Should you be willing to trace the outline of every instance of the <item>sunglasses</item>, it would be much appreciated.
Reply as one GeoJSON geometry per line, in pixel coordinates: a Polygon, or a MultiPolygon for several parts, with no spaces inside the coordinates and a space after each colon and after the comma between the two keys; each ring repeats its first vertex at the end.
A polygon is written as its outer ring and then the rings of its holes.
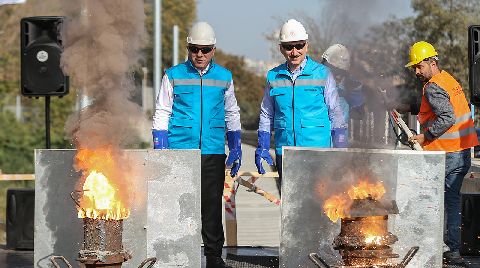
{"type": "Polygon", "coordinates": [[[290,51],[294,49],[292,48],[297,48],[295,49],[300,50],[304,48],[306,44],[306,41],[305,43],[291,44],[281,44],[281,47],[287,51],[290,51]]]}
{"type": "Polygon", "coordinates": [[[199,52],[200,51],[204,54],[210,53],[213,49],[213,47],[202,47],[202,48],[195,46],[188,46],[188,50],[193,53],[195,54],[199,52]]]}

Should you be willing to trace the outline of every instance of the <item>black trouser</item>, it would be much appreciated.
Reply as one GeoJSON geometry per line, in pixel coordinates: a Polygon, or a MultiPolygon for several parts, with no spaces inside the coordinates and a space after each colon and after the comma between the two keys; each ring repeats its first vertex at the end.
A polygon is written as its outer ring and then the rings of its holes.
{"type": "Polygon", "coordinates": [[[223,244],[225,240],[224,236],[222,220],[222,200],[225,176],[225,164],[226,154],[219,155],[201,155],[201,209],[202,231],[202,237],[204,245],[204,256],[221,256],[223,244]]]}
{"type": "Polygon", "coordinates": [[[276,179],[277,188],[280,196],[281,196],[281,192],[282,174],[282,155],[278,155],[277,153],[276,158],[276,163],[277,171],[279,175],[279,177],[277,181],[276,179]]]}

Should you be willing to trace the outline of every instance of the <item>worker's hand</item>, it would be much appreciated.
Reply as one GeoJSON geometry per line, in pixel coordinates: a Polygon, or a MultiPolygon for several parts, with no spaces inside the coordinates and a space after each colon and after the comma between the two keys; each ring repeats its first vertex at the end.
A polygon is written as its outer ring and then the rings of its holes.
{"type": "Polygon", "coordinates": [[[409,141],[412,142],[417,141],[421,146],[425,142],[425,138],[424,134],[418,134],[420,135],[415,135],[409,138],[409,141]]]}
{"type": "Polygon", "coordinates": [[[336,148],[347,148],[348,146],[348,139],[347,132],[345,128],[335,128],[331,131],[332,137],[333,147],[336,148]]]}
{"type": "Polygon", "coordinates": [[[166,130],[154,130],[156,129],[152,130],[153,141],[154,145],[154,149],[167,149],[168,147],[168,131],[166,130]]]}
{"type": "Polygon", "coordinates": [[[258,131],[258,144],[257,148],[255,152],[255,163],[259,174],[265,174],[265,171],[262,165],[262,159],[264,159],[268,164],[272,166],[273,164],[273,160],[269,153],[270,145],[270,133],[265,131],[258,131]]]}
{"type": "Polygon", "coordinates": [[[231,177],[235,177],[241,165],[242,154],[241,145],[241,131],[228,131],[227,134],[227,139],[229,150],[229,155],[226,162],[226,166],[232,169],[230,173],[231,177]]]}

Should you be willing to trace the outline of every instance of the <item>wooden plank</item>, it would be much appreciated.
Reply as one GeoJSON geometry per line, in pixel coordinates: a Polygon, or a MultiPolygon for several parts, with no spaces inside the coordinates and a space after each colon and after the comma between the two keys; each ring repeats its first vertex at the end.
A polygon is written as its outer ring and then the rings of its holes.
{"type": "Polygon", "coordinates": [[[237,177],[243,176],[247,176],[252,177],[252,176],[258,178],[262,177],[273,178],[278,178],[279,176],[278,172],[267,172],[264,174],[259,174],[258,172],[244,171],[240,171],[237,175],[237,177]]]}
{"type": "Polygon", "coordinates": [[[0,181],[16,181],[29,180],[33,180],[35,179],[35,175],[33,174],[0,174],[0,181]]]}
{"type": "Polygon", "coordinates": [[[229,170],[226,170],[225,176],[223,198],[224,198],[225,218],[225,227],[224,225],[226,236],[226,242],[225,240],[227,246],[237,246],[237,226],[236,209],[236,205],[235,201],[237,184],[233,178],[229,174],[229,170]]]}

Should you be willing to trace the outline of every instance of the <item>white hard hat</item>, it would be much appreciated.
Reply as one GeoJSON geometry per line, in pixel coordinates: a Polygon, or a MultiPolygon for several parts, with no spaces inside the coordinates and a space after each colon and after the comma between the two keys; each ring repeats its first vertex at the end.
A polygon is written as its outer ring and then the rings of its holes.
{"type": "Polygon", "coordinates": [[[279,40],[281,43],[286,42],[290,42],[297,41],[306,40],[308,39],[308,35],[303,25],[299,22],[293,19],[291,19],[284,23],[280,31],[279,40]]]}
{"type": "Polygon", "coordinates": [[[196,22],[192,27],[187,38],[187,43],[191,44],[202,45],[214,45],[216,42],[215,34],[213,28],[206,22],[196,22]]]}
{"type": "Polygon", "coordinates": [[[348,71],[350,67],[350,54],[347,48],[344,46],[340,44],[335,44],[331,46],[323,53],[322,58],[324,59],[330,64],[335,67],[343,70],[348,71]]]}

